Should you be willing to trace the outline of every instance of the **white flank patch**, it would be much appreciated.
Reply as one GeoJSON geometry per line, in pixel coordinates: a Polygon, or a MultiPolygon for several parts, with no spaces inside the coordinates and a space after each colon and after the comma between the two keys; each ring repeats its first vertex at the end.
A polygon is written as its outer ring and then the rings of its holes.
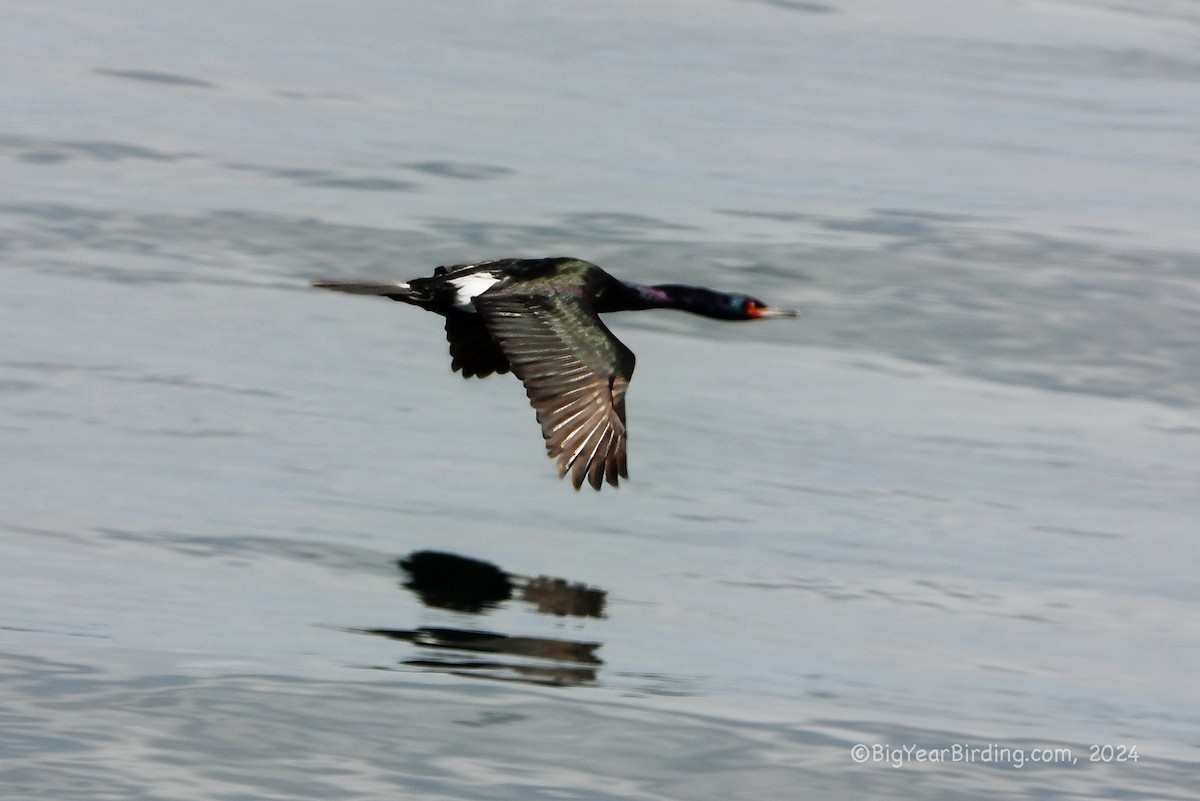
{"type": "Polygon", "coordinates": [[[475,311],[472,300],[490,288],[500,280],[497,276],[490,272],[482,271],[448,281],[455,286],[457,292],[454,304],[455,308],[466,311],[475,311]]]}

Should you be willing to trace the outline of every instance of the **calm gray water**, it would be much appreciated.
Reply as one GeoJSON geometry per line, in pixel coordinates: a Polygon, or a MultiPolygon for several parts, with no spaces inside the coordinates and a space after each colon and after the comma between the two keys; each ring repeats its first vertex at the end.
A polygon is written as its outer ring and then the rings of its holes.
{"type": "Polygon", "coordinates": [[[524,799],[1195,798],[1200,778],[1200,228],[1200,6],[1183,0],[1013,2],[717,0],[576,3],[14,2],[0,24],[0,552],[0,797],[40,799],[524,799]],[[508,376],[468,383],[450,373],[439,319],[408,307],[307,289],[312,277],[413,278],[440,264],[514,255],[579,255],[633,281],[713,284],[805,311],[799,320],[735,326],[664,311],[609,318],[639,360],[629,400],[631,479],[616,491],[577,494],[554,476],[520,385],[508,376]],[[422,592],[396,560],[430,550],[486,562],[515,577],[511,596],[469,606],[422,592]]]}

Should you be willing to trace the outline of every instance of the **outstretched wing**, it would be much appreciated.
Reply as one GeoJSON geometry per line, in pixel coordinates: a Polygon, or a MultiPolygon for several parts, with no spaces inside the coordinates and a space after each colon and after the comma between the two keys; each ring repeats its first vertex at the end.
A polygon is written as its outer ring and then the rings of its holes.
{"type": "Polygon", "coordinates": [[[446,335],[452,359],[452,370],[461,371],[464,378],[475,376],[482,378],[495,373],[502,374],[510,372],[508,359],[490,333],[478,314],[453,310],[444,311],[446,335]]]}
{"type": "Polygon", "coordinates": [[[573,486],[578,490],[585,480],[597,491],[605,480],[616,487],[619,477],[628,477],[626,461],[626,431],[624,398],[635,363],[634,354],[609,331],[588,303],[574,293],[522,294],[498,290],[479,295],[473,302],[489,332],[505,355],[514,374],[522,381],[541,427],[549,456],[556,459],[560,478],[570,472],[573,486]]]}

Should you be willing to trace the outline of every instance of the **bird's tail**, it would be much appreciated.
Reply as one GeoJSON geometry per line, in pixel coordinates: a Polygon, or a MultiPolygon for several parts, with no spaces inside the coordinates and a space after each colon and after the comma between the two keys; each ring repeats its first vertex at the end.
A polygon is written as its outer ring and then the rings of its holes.
{"type": "Polygon", "coordinates": [[[410,285],[404,282],[393,282],[389,283],[339,280],[313,280],[312,286],[319,288],[354,294],[381,296],[390,298],[394,300],[406,300],[413,294],[410,285]]]}

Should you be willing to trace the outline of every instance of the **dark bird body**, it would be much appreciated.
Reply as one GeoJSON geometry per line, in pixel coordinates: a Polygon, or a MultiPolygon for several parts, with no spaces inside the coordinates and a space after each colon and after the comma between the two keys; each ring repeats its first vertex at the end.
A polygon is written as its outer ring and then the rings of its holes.
{"type": "Polygon", "coordinates": [[[625,395],[635,364],[634,354],[610,332],[598,315],[607,312],[656,308],[675,308],[719,319],[736,320],[795,316],[795,312],[775,310],[748,296],[680,285],[648,286],[621,282],[594,264],[573,258],[511,259],[437,268],[433,275],[401,283],[376,283],[345,281],[315,281],[316,287],[357,294],[376,295],[411,304],[443,315],[453,368],[466,378],[513,372],[523,383],[542,429],[549,456],[556,459],[560,478],[569,472],[576,490],[586,481],[598,491],[605,480],[614,486],[627,475],[625,395]]]}

